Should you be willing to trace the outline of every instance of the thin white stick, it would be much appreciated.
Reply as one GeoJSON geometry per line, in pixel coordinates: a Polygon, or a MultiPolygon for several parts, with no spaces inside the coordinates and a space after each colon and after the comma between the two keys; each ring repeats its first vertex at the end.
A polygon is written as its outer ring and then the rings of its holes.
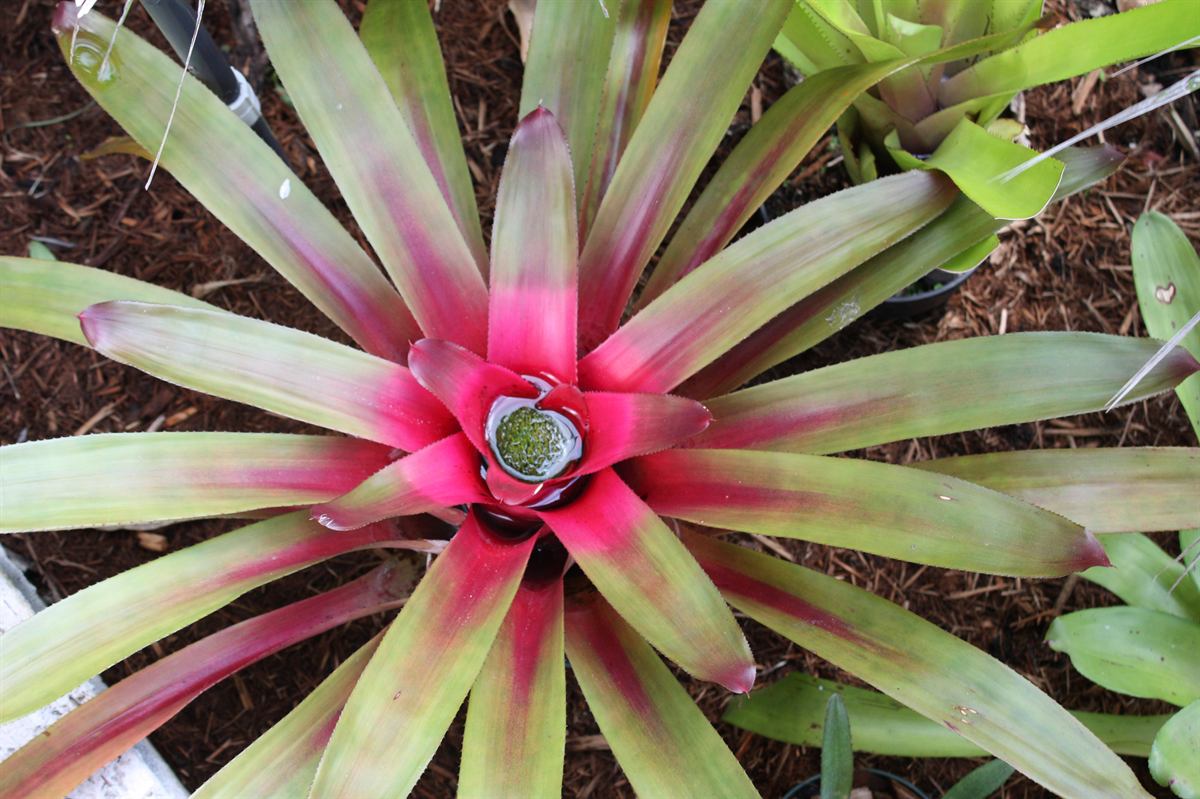
{"type": "Polygon", "coordinates": [[[1162,56],[1178,50],[1200,41],[1200,35],[1196,35],[1177,44],[1170,48],[1136,61],[1108,75],[1109,79],[1120,75],[1143,64],[1154,60],[1162,56]]]}
{"type": "Polygon", "coordinates": [[[134,1],[135,0],[126,0],[122,12],[117,21],[111,38],[100,65],[97,75],[100,80],[105,80],[109,69],[109,60],[114,47],[116,38],[125,21],[134,1]]]}
{"type": "Polygon", "coordinates": [[[1162,91],[1133,105],[1057,145],[1041,153],[1034,156],[993,179],[1007,183],[1039,163],[1051,157],[1066,148],[1096,134],[1138,117],[1190,94],[1200,88],[1200,70],[1196,70],[1188,76],[1162,91]]]}
{"type": "Polygon", "coordinates": [[[173,121],[190,64],[190,61],[200,28],[205,0],[197,0],[197,11],[196,22],[184,62],[183,67],[171,111],[169,115],[160,145],[153,161],[152,166],[145,185],[145,190],[149,189],[166,144],[168,134],[173,121]]]}
{"type": "Polygon", "coordinates": [[[1134,375],[1109,401],[1104,407],[1104,411],[1110,411],[1114,408],[1137,386],[1146,375],[1166,357],[1193,328],[1200,324],[1200,310],[1194,316],[1161,347],[1150,360],[1137,371],[1134,375]]]}

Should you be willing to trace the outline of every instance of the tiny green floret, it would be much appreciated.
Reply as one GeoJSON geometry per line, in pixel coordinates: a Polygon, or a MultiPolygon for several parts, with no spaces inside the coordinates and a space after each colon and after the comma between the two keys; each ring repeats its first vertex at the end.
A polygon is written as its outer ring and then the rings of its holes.
{"type": "Polygon", "coordinates": [[[559,424],[549,415],[529,406],[516,409],[503,418],[496,429],[495,442],[496,453],[506,467],[523,479],[545,479],[555,476],[561,469],[570,448],[570,442],[559,424]]]}

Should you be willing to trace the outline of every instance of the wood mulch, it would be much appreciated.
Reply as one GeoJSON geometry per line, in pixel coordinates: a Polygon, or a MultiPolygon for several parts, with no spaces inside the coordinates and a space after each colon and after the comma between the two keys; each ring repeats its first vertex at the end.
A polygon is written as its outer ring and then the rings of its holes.
{"type": "MultiPolygon", "coordinates": [[[[0,253],[24,253],[33,236],[45,238],[61,259],[97,266],[191,293],[238,312],[345,340],[323,317],[161,170],[145,192],[146,163],[124,155],[83,161],[80,156],[120,130],[70,77],[48,30],[50,0],[23,0],[7,10],[0,75],[0,253]]],[[[1025,330],[1079,330],[1142,335],[1129,266],[1129,228],[1150,207],[1172,215],[1200,243],[1200,165],[1180,143],[1178,128],[1198,129],[1194,101],[1176,105],[1177,122],[1162,111],[1109,132],[1108,140],[1130,154],[1124,169],[1104,184],[1002,234],[1002,246],[938,315],[902,322],[864,319],[785,366],[789,372],[931,341],[1025,330]]],[[[1067,660],[1041,643],[1047,624],[1060,613],[1116,602],[1107,592],[1082,581],[1012,579],[926,568],[828,547],[782,541],[778,550],[797,561],[851,581],[914,611],[1005,661],[1070,708],[1137,713],[1159,712],[1158,704],[1107,694],[1072,671],[1067,660]]],[[[0,334],[0,443],[93,432],[157,429],[300,432],[306,426],[162,383],[77,346],[8,330],[0,334]]],[[[209,691],[151,737],[189,787],[196,787],[289,710],[339,662],[386,622],[382,617],[357,622],[266,659],[209,691]]],[[[499,1],[442,0],[437,20],[486,231],[508,139],[515,124],[521,72],[516,26],[499,1]]],[[[900,463],[955,454],[1037,447],[1197,444],[1173,394],[1112,412],[919,440],[871,449],[858,455],[900,463]]],[[[5,542],[48,598],[57,599],[157,556],[233,528],[232,521],[183,523],[158,531],[81,531],[15,536],[5,542]]],[[[1035,146],[1048,146],[1141,98],[1145,87],[1175,81],[1196,57],[1176,54],[1106,81],[1083,78],[1025,95],[1025,112],[1035,146]]],[[[234,22],[229,3],[209,2],[205,22],[258,85],[266,114],[305,183],[363,240],[252,39],[234,22]]],[[[342,582],[377,563],[379,555],[364,553],[339,558],[259,589],[105,672],[110,683],[215,630],[342,582]]],[[[632,794],[577,690],[571,683],[565,796],[614,797],[632,794]]],[[[777,797],[817,769],[817,751],[765,740],[721,724],[719,728],[765,797],[777,797]]],[[[795,668],[842,679],[851,678],[751,622],[744,624],[766,683],[795,668]]],[[[782,210],[846,185],[826,140],[769,204],[782,210]]],[[[892,770],[936,794],[977,763],[969,760],[906,760],[863,756],[858,762],[892,770]]],[[[462,729],[460,717],[416,790],[417,796],[453,796],[462,729]]],[[[787,88],[783,64],[770,57],[721,149],[723,155],[748,127],[752,103],[768,104],[787,88]]],[[[728,698],[723,691],[684,679],[703,710],[716,722],[728,698]]],[[[668,56],[697,4],[678,1],[668,56]]],[[[1018,776],[1002,792],[1005,797],[1042,796],[1044,791],[1018,776]]],[[[139,8],[129,26],[163,46],[139,8]]],[[[1077,18],[1085,11],[1065,1],[1051,4],[1060,15],[1077,18]]],[[[363,3],[343,3],[356,18],[363,3]]],[[[1145,778],[1144,762],[1130,761],[1145,778]]]]}

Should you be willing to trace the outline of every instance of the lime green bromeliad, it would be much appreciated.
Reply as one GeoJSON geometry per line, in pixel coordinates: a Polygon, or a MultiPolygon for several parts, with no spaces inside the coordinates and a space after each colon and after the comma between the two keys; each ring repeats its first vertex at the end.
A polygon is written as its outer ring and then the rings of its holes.
{"type": "MultiPolygon", "coordinates": [[[[245,317],[97,268],[16,258],[0,259],[0,324],[68,339],[165,380],[323,427],[334,435],[127,433],[30,442],[1,448],[3,529],[14,532],[258,513],[270,518],[171,554],[70,596],[4,635],[3,717],[14,718],[261,584],[352,549],[408,547],[438,553],[410,597],[388,566],[335,590],[230,627],[124,680],[0,764],[0,795],[58,796],[161,724],[204,689],[247,664],[336,624],[403,604],[386,631],[331,673],[305,701],[200,789],[199,796],[401,797],[412,789],[464,701],[468,704],[458,792],[463,796],[559,797],[566,725],[564,655],[621,767],[642,796],[757,796],[754,785],[661,658],[736,693],[752,689],[756,664],[730,605],[946,726],[973,712],[955,731],[1061,795],[1089,798],[1143,796],[1134,775],[1094,734],[1013,670],[916,616],[852,585],[717,538],[724,531],[794,537],[948,568],[1033,577],[1064,575],[1106,561],[1093,533],[1200,525],[1200,511],[1183,501],[1198,475],[1194,450],[1137,451],[1157,478],[1117,503],[1127,450],[1087,452],[1108,481],[1075,485],[1070,451],[1034,504],[986,487],[1021,469],[1019,454],[997,458],[977,480],[830,454],[897,440],[1100,409],[1161,343],[1087,333],[1037,333],[960,341],[884,354],[737,391],[750,378],[813,344],[1001,225],[935,171],[901,174],[817,200],[730,244],[739,227],[855,98],[895,66],[854,68],[837,92],[815,82],[738,146],[672,241],[677,252],[625,310],[789,13],[791,0],[709,0],[658,80],[670,3],[654,0],[538,4],[518,123],[504,165],[489,248],[485,248],[428,7],[424,0],[371,0],[358,35],[332,1],[252,0],[256,21],[276,70],[383,271],[275,154],[199,83],[187,76],[160,165],[338,324],[358,347],[245,317]]],[[[158,149],[182,72],[165,55],[95,12],[80,15],[63,2],[53,24],[74,75],[143,148],[158,149]]],[[[1104,150],[1064,153],[1059,197],[1111,174],[1120,159],[1104,150]]],[[[1131,402],[1174,387],[1200,367],[1186,351],[1174,350],[1126,398],[1131,402]]]]}

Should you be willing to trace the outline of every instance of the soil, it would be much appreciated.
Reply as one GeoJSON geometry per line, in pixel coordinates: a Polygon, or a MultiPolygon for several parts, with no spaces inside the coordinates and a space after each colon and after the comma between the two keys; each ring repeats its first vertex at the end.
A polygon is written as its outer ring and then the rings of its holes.
{"type": "MultiPolygon", "coordinates": [[[[82,155],[120,131],[67,73],[48,29],[50,0],[20,0],[7,14],[0,72],[0,194],[3,198],[0,252],[24,254],[32,237],[44,239],[61,259],[101,267],[194,294],[238,313],[283,323],[345,341],[345,337],[161,170],[146,192],[147,162],[119,154],[86,161],[82,155]]],[[[774,372],[777,376],[876,352],[939,340],[1023,330],[1081,330],[1142,335],[1129,266],[1129,227],[1145,208],[1168,212],[1200,244],[1200,166],[1182,145],[1167,112],[1159,112],[1111,131],[1108,139],[1130,155],[1123,171],[1100,186],[1002,234],[1002,246],[950,301],[944,313],[898,323],[867,318],[774,372]]],[[[1069,708],[1134,713],[1160,712],[1159,704],[1108,694],[1082,678],[1041,641],[1047,625],[1058,614],[1117,601],[1086,581],[1009,579],[926,568],[827,547],[781,540],[778,553],[855,583],[908,608],[1007,662],[1069,708]]],[[[306,426],[165,384],[74,345],[18,332],[0,332],[0,444],[93,432],[157,429],[300,432],[306,426]]],[[[188,787],[196,787],[288,711],[336,665],[387,621],[379,616],[331,632],[266,659],[209,691],[151,737],[188,787]]],[[[516,116],[521,72],[516,25],[499,1],[442,0],[436,18],[485,225],[489,229],[498,175],[516,116]]],[[[904,442],[855,454],[896,463],[964,453],[1025,448],[1197,444],[1173,394],[1108,413],[904,442]]],[[[235,527],[234,521],[177,524],[148,536],[144,531],[80,531],[14,536],[5,541],[49,600],[61,598],[114,574],[235,527]]],[[[1025,95],[1025,112],[1035,147],[1051,145],[1141,98],[1147,85],[1173,83],[1196,57],[1175,54],[1104,82],[1082,78],[1025,95]]],[[[229,3],[209,2],[204,22],[258,87],[266,116],[301,177],[363,241],[303,129],[277,88],[256,41],[237,25],[229,3]]],[[[378,562],[379,556],[364,552],[323,564],[264,587],[103,673],[110,683],[217,629],[340,583],[378,562]]],[[[565,796],[612,797],[633,795],[574,685],[570,684],[565,796]]],[[[717,725],[765,797],[777,797],[818,768],[817,751],[770,741],[717,725]]],[[[826,138],[767,206],[775,214],[846,185],[836,152],[826,138]]],[[[795,669],[855,681],[748,620],[744,625],[761,668],[760,685],[795,669]]],[[[970,760],[904,760],[862,756],[858,763],[888,769],[937,794],[978,763],[970,760]]],[[[771,104],[788,86],[783,63],[772,55],[761,71],[717,158],[747,130],[754,106],[771,104]]],[[[413,795],[445,798],[454,794],[462,726],[459,718],[413,795]]],[[[728,698],[723,691],[680,677],[714,723],[728,698]]],[[[668,57],[698,4],[677,1],[668,57]]],[[[1042,796],[1045,791],[1017,776],[1003,790],[1004,797],[1042,796]]],[[[1197,129],[1195,102],[1186,99],[1173,108],[1181,127],[1197,129]]],[[[141,10],[134,8],[128,26],[165,47],[141,10]]],[[[1097,2],[1076,5],[1050,3],[1057,15],[1078,19],[1097,2]]],[[[356,20],[363,3],[342,3],[356,20]]],[[[1130,762],[1149,785],[1143,760],[1130,762]]]]}

